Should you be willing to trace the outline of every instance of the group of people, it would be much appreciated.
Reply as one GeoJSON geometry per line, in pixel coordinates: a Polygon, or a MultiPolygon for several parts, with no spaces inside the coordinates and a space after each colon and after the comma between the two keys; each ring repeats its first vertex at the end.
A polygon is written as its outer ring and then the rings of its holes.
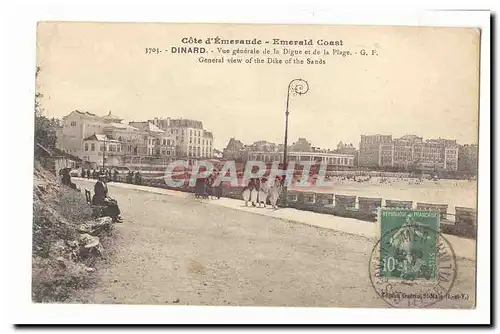
{"type": "Polygon", "coordinates": [[[204,178],[197,178],[195,186],[195,197],[197,198],[220,199],[222,196],[222,181],[217,184],[215,182],[219,174],[218,170],[214,170],[208,177],[204,178]]]}
{"type": "Polygon", "coordinates": [[[141,184],[142,183],[142,179],[141,175],[139,171],[134,172],[130,170],[127,174],[126,178],[126,182],[129,183],[141,184]]]}
{"type": "Polygon", "coordinates": [[[102,173],[107,180],[107,181],[111,181],[112,180],[116,182],[118,179],[119,171],[116,169],[102,169],[99,171],[96,169],[86,169],[82,167],[81,173],[81,177],[84,178],[91,179],[89,178],[98,179],[102,173]]]}
{"type": "Polygon", "coordinates": [[[244,188],[243,193],[243,199],[246,207],[250,201],[252,206],[257,207],[255,206],[261,207],[262,204],[265,208],[266,207],[268,199],[273,209],[277,209],[277,202],[282,189],[282,182],[281,177],[277,176],[275,179],[270,182],[268,182],[267,178],[254,178],[250,179],[248,185],[244,188]]]}

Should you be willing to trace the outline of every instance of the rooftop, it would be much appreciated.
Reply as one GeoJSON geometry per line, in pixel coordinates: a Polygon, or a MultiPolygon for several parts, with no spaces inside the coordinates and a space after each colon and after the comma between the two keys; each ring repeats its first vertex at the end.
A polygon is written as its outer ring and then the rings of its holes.
{"type": "Polygon", "coordinates": [[[94,134],[84,139],[85,140],[95,140],[99,141],[114,142],[120,142],[120,141],[113,139],[106,135],[100,134],[94,134]]]}
{"type": "Polygon", "coordinates": [[[144,121],[136,122],[132,121],[134,122],[129,122],[129,126],[130,126],[141,129],[141,130],[151,132],[163,133],[164,131],[155,125],[148,121],[144,121]]]}

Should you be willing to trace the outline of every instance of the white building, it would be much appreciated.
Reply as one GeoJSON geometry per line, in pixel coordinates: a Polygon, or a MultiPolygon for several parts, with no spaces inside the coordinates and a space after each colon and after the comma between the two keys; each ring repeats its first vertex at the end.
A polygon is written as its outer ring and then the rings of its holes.
{"type": "Polygon", "coordinates": [[[167,130],[175,140],[176,144],[177,157],[198,158],[213,158],[213,134],[207,130],[203,129],[203,125],[201,121],[185,119],[170,119],[167,130]]]}
{"type": "Polygon", "coordinates": [[[94,168],[98,168],[103,166],[103,162],[107,166],[117,166],[121,165],[121,157],[123,156],[122,143],[119,141],[102,134],[94,134],[84,139],[83,144],[83,153],[82,160],[88,163],[87,166],[94,168]]]}
{"type": "MultiPolygon", "coordinates": [[[[287,152],[288,162],[295,162],[296,164],[300,164],[304,162],[325,163],[332,166],[339,166],[354,167],[354,159],[355,155],[351,154],[344,154],[329,152],[295,152],[287,152]]],[[[248,160],[253,161],[271,162],[276,161],[283,162],[283,152],[254,151],[248,152],[248,160]]]]}
{"type": "Polygon", "coordinates": [[[58,147],[65,151],[81,158],[83,157],[83,140],[88,137],[94,134],[102,134],[106,122],[103,118],[91,113],[75,110],[63,118],[62,128],[58,133],[58,147]]]}

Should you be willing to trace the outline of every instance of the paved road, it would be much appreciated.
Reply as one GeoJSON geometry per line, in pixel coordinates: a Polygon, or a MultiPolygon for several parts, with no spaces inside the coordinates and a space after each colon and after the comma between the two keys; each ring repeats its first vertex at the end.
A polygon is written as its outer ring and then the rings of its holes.
{"type": "MultiPolygon", "coordinates": [[[[115,187],[110,183],[110,194],[119,201],[125,223],[116,225],[116,236],[112,253],[96,274],[97,286],[80,297],[79,301],[95,303],[209,305],[283,306],[386,307],[385,303],[375,293],[368,278],[368,262],[373,243],[365,238],[214,205],[192,198],[184,198],[115,187]]],[[[459,272],[453,291],[474,295],[474,264],[467,260],[458,260],[459,272]]],[[[471,307],[472,299],[468,301],[444,301],[435,306],[458,307],[471,307]]],[[[76,182],[88,187],[88,183],[76,182]]]]}

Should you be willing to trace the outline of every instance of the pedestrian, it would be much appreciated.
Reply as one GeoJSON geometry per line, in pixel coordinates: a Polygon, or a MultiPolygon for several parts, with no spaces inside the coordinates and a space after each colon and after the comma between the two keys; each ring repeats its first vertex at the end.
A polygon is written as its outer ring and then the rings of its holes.
{"type": "Polygon", "coordinates": [[[279,176],[277,176],[272,184],[270,184],[269,190],[268,194],[269,192],[270,203],[273,208],[273,209],[277,209],[277,202],[282,189],[282,186],[281,181],[279,176]]]}
{"type": "Polygon", "coordinates": [[[260,207],[262,203],[264,208],[265,208],[267,203],[268,191],[267,179],[266,178],[262,178],[259,186],[258,197],[258,205],[260,207]]]}
{"type": "Polygon", "coordinates": [[[81,174],[81,178],[85,178],[86,173],[84,168],[82,166],[81,174]]]}
{"type": "Polygon", "coordinates": [[[254,180],[254,187],[251,193],[251,202],[253,207],[256,207],[256,204],[258,200],[258,196],[260,189],[260,179],[256,178],[254,180]]]}
{"type": "Polygon", "coordinates": [[[116,182],[118,181],[118,177],[119,173],[117,169],[115,168],[113,172],[113,181],[116,182]]]}
{"type": "Polygon", "coordinates": [[[195,190],[195,198],[197,198],[204,197],[205,189],[205,179],[201,178],[197,178],[199,179],[196,179],[195,187],[194,192],[195,190]]]}
{"type": "Polygon", "coordinates": [[[86,175],[87,179],[90,179],[91,174],[90,169],[87,169],[86,171],[86,175]]]}
{"type": "Polygon", "coordinates": [[[213,188],[212,190],[213,181],[212,174],[205,179],[205,194],[204,194],[206,198],[211,199],[213,195],[213,188]]]}
{"type": "Polygon", "coordinates": [[[218,199],[220,199],[222,196],[222,181],[220,180],[218,180],[219,172],[215,170],[214,172],[214,176],[213,187],[215,191],[214,196],[218,199]]]}
{"type": "Polygon", "coordinates": [[[254,179],[250,179],[248,185],[243,189],[243,193],[242,195],[245,202],[245,206],[248,206],[248,203],[251,199],[251,195],[254,190],[255,186],[254,179]]]}
{"type": "Polygon", "coordinates": [[[141,176],[139,171],[136,171],[135,176],[135,184],[136,184],[140,185],[142,180],[141,181],[141,176]]]}

